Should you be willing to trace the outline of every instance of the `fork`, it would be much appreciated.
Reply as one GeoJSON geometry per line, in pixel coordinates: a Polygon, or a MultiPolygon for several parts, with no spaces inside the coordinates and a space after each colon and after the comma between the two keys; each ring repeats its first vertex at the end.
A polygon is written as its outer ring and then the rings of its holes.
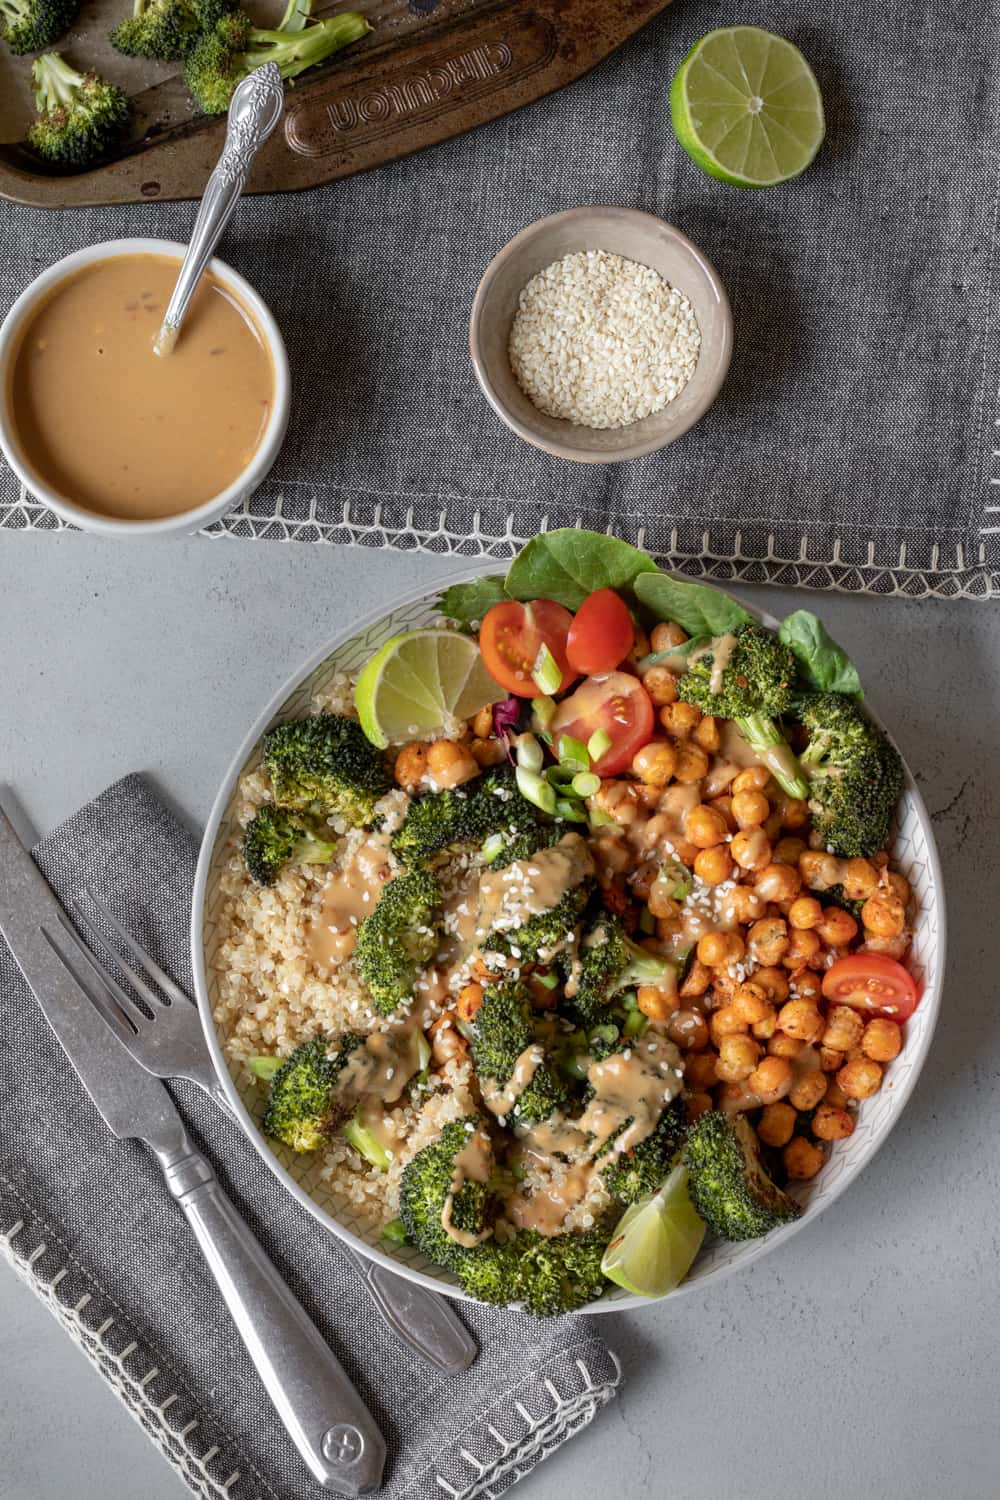
{"type": "MultiPolygon", "coordinates": [[[[129,954],[135,967],[115,948],[78,902],[71,911],[81,941],[79,950],[105,992],[100,1013],[142,1068],[162,1079],[186,1079],[205,1091],[232,1119],[235,1115],[213,1064],[197,1009],[186,993],[124,927],[90,886],[83,886],[89,905],[129,954]],[[108,965],[114,966],[125,976],[134,994],[129,994],[108,965]]],[[[443,1297],[392,1273],[376,1263],[368,1261],[341,1240],[341,1247],[362,1279],[380,1315],[399,1340],[435,1368],[446,1373],[457,1373],[471,1366],[479,1351],[478,1344],[443,1297]]]]}

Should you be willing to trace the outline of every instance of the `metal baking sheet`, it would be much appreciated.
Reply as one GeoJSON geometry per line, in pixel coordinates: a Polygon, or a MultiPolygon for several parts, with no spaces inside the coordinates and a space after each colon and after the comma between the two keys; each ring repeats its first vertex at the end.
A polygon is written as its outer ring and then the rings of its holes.
{"type": "MultiPolygon", "coordinates": [[[[665,7],[669,0],[460,0],[356,0],[374,28],[363,42],[288,87],[284,123],[260,155],[247,190],[261,192],[301,190],[364,170],[450,138],[545,95],[585,73],[665,7]]],[[[0,196],[37,206],[60,207],[198,197],[221,148],[225,122],[198,115],[175,65],[147,64],[119,56],[110,45],[108,31],[130,8],[131,0],[85,0],[77,24],[57,46],[74,64],[90,66],[125,89],[133,98],[134,127],[117,157],[90,171],[69,175],[50,172],[20,144],[33,114],[30,92],[30,58],[15,58],[0,44],[0,196]]],[[[260,0],[245,7],[261,22],[273,24],[282,11],[280,0],[260,0]]],[[[318,17],[346,8],[343,3],[317,4],[318,17]]]]}

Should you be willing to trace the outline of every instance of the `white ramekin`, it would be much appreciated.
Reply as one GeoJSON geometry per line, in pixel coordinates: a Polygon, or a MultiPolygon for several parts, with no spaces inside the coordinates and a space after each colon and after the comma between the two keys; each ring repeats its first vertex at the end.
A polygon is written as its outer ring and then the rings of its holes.
{"type": "Polygon", "coordinates": [[[155,255],[182,258],[187,247],[176,242],[138,236],[99,243],[70,254],[47,268],[19,295],[0,327],[0,446],[7,461],[29,492],[68,522],[83,529],[108,536],[127,537],[165,536],[194,533],[246,500],[264,479],[275,461],[286,433],[290,406],[290,382],[287,355],[281,333],[268,307],[244,278],[216,258],[207,267],[219,282],[229,289],[250,314],[269,351],[273,370],[274,390],[272,408],[263,436],[249,464],[236,480],[221,493],[189,511],[167,517],[134,521],[95,514],[49,488],[24,460],[11,419],[8,403],[8,364],[14,354],[22,328],[38,306],[60,281],[92,263],[124,255],[155,255]]]}

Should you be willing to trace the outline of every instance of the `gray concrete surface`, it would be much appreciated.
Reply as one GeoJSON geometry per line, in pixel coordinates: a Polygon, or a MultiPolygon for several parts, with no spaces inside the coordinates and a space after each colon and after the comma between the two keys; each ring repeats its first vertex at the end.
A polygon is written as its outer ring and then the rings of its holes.
{"type": "MultiPolygon", "coordinates": [[[[526,1500],[602,1500],[662,1494],[676,1500],[796,1500],[847,1495],[869,1500],[987,1500],[1000,1482],[998,1250],[1000,1188],[996,974],[1000,957],[997,750],[1000,739],[1000,614],[990,606],[745,591],[778,612],[809,601],[862,664],[872,698],[894,727],[932,808],[946,876],[950,923],[950,964],[944,1011],[932,1052],[902,1124],[860,1181],[822,1219],[769,1259],[706,1294],[606,1321],[606,1332],[623,1357],[627,1380],[621,1399],[522,1487],[526,1500]]],[[[39,827],[45,830],[124,771],[146,769],[194,821],[202,818],[233,749],[260,705],[319,639],[371,604],[456,567],[436,558],[299,545],[194,541],[113,546],[84,537],[0,534],[0,780],[13,783],[39,827]]],[[[45,1312],[9,1273],[0,1269],[0,1500],[178,1500],[186,1491],[45,1312]]]]}

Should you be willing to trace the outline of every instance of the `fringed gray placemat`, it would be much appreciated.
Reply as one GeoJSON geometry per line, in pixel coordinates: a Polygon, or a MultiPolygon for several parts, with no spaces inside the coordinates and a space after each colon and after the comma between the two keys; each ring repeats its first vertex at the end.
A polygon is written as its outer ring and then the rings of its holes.
{"type": "MultiPolygon", "coordinates": [[[[212,528],[215,535],[341,542],[500,557],[545,526],[576,524],[618,532],[694,575],[892,594],[986,597],[1000,590],[1000,415],[994,281],[1000,152],[1000,3],[945,7],[928,0],[848,0],[824,14],[793,0],[749,0],[736,13],[720,0],[676,0],[661,17],[586,79],[539,104],[429,153],[309,194],[254,200],[241,205],[222,252],[268,299],[287,338],[295,385],[292,427],[276,468],[249,505],[212,528]],[[584,469],[530,450],[498,422],[476,388],[465,343],[473,291],[488,260],[521,226],[549,212],[587,201],[638,205],[675,223],[707,251],[732,293],[737,332],[735,363],[715,409],[673,448],[627,465],[584,469]],[[675,143],[669,122],[668,81],[686,50],[708,28],[737,21],[761,24],[798,41],[818,72],[828,112],[828,143],[801,180],[762,193],[742,192],[704,178],[675,143]]],[[[38,267],[90,241],[140,232],[184,239],[193,218],[188,204],[50,214],[4,205],[0,303],[8,303],[38,267]]],[[[0,527],[58,525],[18,491],[9,472],[0,476],[0,527]]]]}

